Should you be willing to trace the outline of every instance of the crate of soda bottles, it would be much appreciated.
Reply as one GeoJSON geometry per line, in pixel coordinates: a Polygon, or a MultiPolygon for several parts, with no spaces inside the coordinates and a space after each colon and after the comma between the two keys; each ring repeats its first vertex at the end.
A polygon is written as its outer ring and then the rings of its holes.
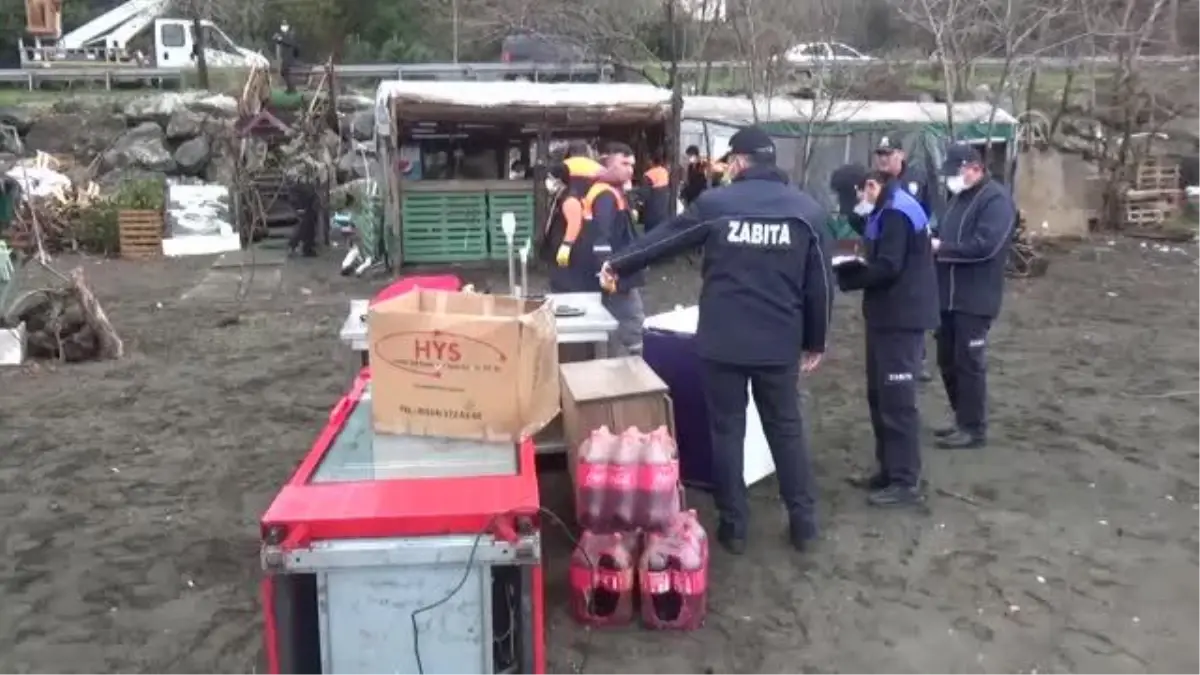
{"type": "Polygon", "coordinates": [[[675,439],[664,425],[648,433],[632,427],[617,435],[604,426],[594,431],[578,448],[575,478],[576,516],[584,530],[571,561],[572,612],[580,622],[594,627],[630,624],[640,610],[643,625],[660,629],[694,629],[703,623],[707,596],[708,540],[693,511],[683,511],[675,439]]]}
{"type": "Polygon", "coordinates": [[[598,532],[609,532],[664,528],[681,507],[679,468],[674,439],[664,425],[647,434],[632,427],[617,435],[604,426],[594,431],[578,448],[575,476],[576,517],[582,529],[598,532]]]}
{"type": "Polygon", "coordinates": [[[571,610],[577,622],[594,627],[621,626],[631,623],[640,613],[641,622],[646,628],[662,630],[692,630],[702,626],[706,615],[709,549],[706,535],[693,510],[675,513],[662,531],[597,533],[584,531],[572,556],[570,568],[571,610]]]}

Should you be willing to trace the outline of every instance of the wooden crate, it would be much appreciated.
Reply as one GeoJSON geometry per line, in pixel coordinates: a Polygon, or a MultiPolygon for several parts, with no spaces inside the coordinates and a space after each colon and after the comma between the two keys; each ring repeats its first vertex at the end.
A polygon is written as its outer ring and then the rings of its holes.
{"type": "Polygon", "coordinates": [[[1170,190],[1179,188],[1180,170],[1177,162],[1170,162],[1160,159],[1145,160],[1138,165],[1134,186],[1134,190],[1170,190]]]}
{"type": "Polygon", "coordinates": [[[154,210],[120,210],[118,217],[120,254],[122,258],[141,259],[158,257],[162,255],[162,248],[164,221],[162,212],[154,210]]]}
{"type": "Polygon", "coordinates": [[[573,477],[579,445],[596,429],[607,425],[615,434],[632,427],[648,432],[666,424],[674,438],[674,412],[667,385],[640,357],[623,357],[563,364],[560,368],[563,428],[568,456],[568,467],[573,477]]]}
{"type": "Polygon", "coordinates": [[[453,263],[481,261],[488,259],[487,214],[487,200],[484,192],[414,192],[404,195],[401,237],[404,263],[453,263]]]}
{"type": "Polygon", "coordinates": [[[1129,204],[1126,209],[1125,224],[1134,226],[1161,224],[1166,221],[1166,213],[1156,205],[1134,204],[1129,204]]]}

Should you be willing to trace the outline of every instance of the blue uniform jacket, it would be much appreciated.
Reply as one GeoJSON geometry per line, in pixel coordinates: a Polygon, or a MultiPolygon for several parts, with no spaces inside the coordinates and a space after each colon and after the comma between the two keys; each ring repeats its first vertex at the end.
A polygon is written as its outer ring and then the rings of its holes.
{"type": "Polygon", "coordinates": [[[988,178],[979,184],[952,197],[939,225],[940,250],[935,255],[941,311],[956,311],[987,317],[998,316],[1003,293],[1006,262],[1017,217],[1015,206],[1005,187],[988,178]]]}
{"type": "Polygon", "coordinates": [[[741,174],[729,185],[704,191],[685,213],[659,226],[608,261],[619,278],[638,271],[654,260],[704,246],[697,340],[698,355],[709,360],[740,365],[792,365],[801,351],[824,352],[831,321],[832,289],[824,232],[827,214],[814,199],[789,184],[786,174],[774,167],[753,167],[741,174]]]}
{"type": "Polygon", "coordinates": [[[868,328],[882,330],[929,330],[937,327],[939,320],[938,292],[928,227],[929,219],[916,199],[896,180],[884,187],[883,196],[868,219],[863,233],[865,266],[840,266],[837,271],[838,284],[844,291],[863,290],[863,317],[868,328]]]}

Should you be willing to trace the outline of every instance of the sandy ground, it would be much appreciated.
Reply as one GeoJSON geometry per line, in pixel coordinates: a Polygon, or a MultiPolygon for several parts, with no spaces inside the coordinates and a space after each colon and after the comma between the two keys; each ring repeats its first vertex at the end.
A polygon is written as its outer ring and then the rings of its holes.
{"type": "MultiPolygon", "coordinates": [[[[589,634],[573,626],[565,613],[564,560],[550,561],[550,670],[602,672],[1197,672],[1198,594],[1197,527],[1197,273],[1195,248],[1163,252],[1128,242],[1088,244],[1055,260],[1048,278],[1013,284],[992,341],[993,439],[987,451],[926,453],[933,493],[927,514],[870,511],[844,478],[869,467],[871,444],[862,381],[861,330],[855,298],[841,297],[835,348],[811,386],[809,409],[825,537],[816,551],[801,558],[785,547],[773,484],[758,485],[750,552],[741,560],[714,553],[709,624],[695,634],[654,634],[634,629],[589,634]]],[[[371,282],[339,279],[330,260],[289,263],[271,296],[247,299],[240,324],[222,327],[232,293],[180,299],[204,277],[208,260],[152,263],[82,261],[130,352],[125,361],[67,366],[52,364],[0,372],[0,528],[5,551],[0,566],[0,672],[243,672],[261,668],[256,520],[309,445],[353,373],[351,359],[334,337],[350,296],[368,294],[371,282]]],[[[655,311],[695,298],[696,271],[676,264],[656,272],[647,300],[655,311]]],[[[547,477],[544,500],[556,509],[566,504],[563,476],[547,477]]],[[[923,399],[928,418],[939,419],[944,409],[940,388],[930,386],[923,399]]],[[[691,495],[709,520],[708,500],[691,495]]]]}

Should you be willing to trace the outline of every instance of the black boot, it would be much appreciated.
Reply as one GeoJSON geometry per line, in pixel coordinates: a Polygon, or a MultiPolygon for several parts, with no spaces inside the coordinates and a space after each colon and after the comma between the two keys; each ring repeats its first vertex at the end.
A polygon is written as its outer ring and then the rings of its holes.
{"type": "Polygon", "coordinates": [[[925,500],[925,494],[917,487],[898,484],[892,484],[885,488],[871,493],[868,497],[868,504],[880,508],[896,508],[916,506],[923,504],[925,500]]]}
{"type": "Polygon", "coordinates": [[[969,432],[964,430],[958,429],[952,433],[940,437],[936,442],[936,447],[944,449],[974,449],[986,447],[986,438],[983,434],[969,432]]]}
{"type": "Polygon", "coordinates": [[[746,541],[744,536],[737,535],[732,526],[722,523],[717,527],[717,539],[719,544],[730,554],[739,556],[744,554],[746,547],[746,541]]]}
{"type": "Polygon", "coordinates": [[[789,540],[792,546],[797,552],[804,553],[811,549],[818,539],[817,532],[812,526],[793,523],[789,527],[788,534],[789,540]]]}
{"type": "Polygon", "coordinates": [[[950,436],[958,432],[959,429],[953,414],[947,420],[943,426],[937,427],[934,429],[933,433],[936,438],[942,438],[950,436]]]}
{"type": "Polygon", "coordinates": [[[856,488],[867,490],[872,492],[880,490],[888,486],[890,482],[886,476],[881,471],[871,475],[854,476],[847,479],[847,483],[856,488]]]}

